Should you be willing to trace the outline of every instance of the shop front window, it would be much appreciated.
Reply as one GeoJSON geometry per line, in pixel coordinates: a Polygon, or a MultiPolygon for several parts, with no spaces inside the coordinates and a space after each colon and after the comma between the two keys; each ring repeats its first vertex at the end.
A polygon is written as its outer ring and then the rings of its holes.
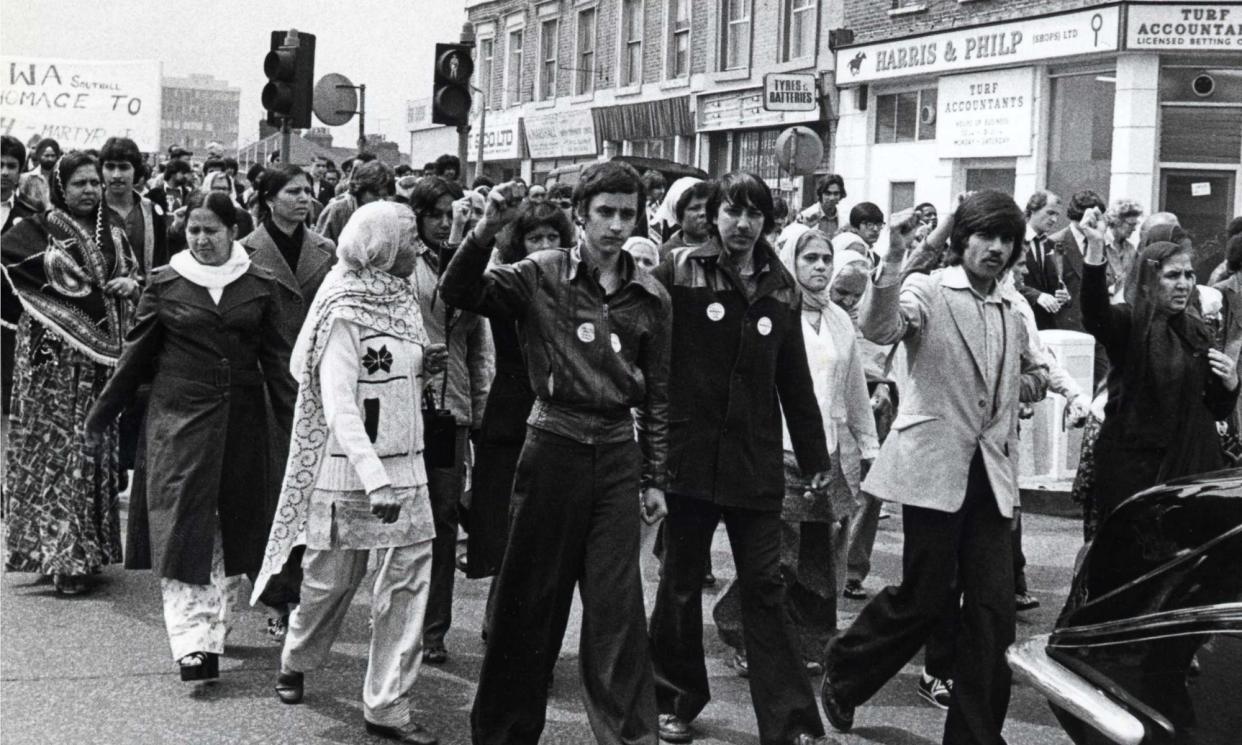
{"type": "Polygon", "coordinates": [[[1115,72],[1109,71],[1083,74],[1054,76],[1051,81],[1051,119],[1049,143],[1047,189],[1065,199],[1080,190],[1088,189],[1108,195],[1110,186],[1115,89],[1115,72]]]}
{"type": "Polygon", "coordinates": [[[732,170],[753,172],[766,180],[774,181],[782,175],[775,159],[772,155],[776,149],[776,142],[781,130],[754,130],[735,133],[735,142],[734,165],[732,170]]]}
{"type": "Polygon", "coordinates": [[[934,87],[920,90],[876,95],[876,110],[875,143],[886,144],[935,140],[936,130],[937,91],[934,87]]]}

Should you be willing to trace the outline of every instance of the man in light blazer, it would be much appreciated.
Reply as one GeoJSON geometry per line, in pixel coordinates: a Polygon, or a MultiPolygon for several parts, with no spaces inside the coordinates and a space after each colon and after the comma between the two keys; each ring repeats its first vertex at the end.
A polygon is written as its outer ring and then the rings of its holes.
{"type": "Polygon", "coordinates": [[[865,337],[879,344],[905,343],[905,379],[898,414],[862,489],[884,500],[903,504],[904,542],[902,583],[876,594],[851,627],[829,645],[821,697],[831,724],[844,732],[853,724],[854,708],[870,698],[913,657],[935,629],[961,610],[956,648],[968,652],[958,656],[943,742],[998,744],[1009,700],[1010,674],[1003,654],[1015,635],[1014,581],[1011,554],[1011,521],[1017,501],[1017,419],[1019,403],[1040,400],[1046,391],[1047,372],[1027,355],[1025,323],[998,290],[997,279],[1020,258],[1025,225],[1022,212],[1008,195],[984,190],[965,199],[955,212],[948,268],[900,282],[901,268],[916,224],[910,212],[892,218],[891,245],[875,284],[861,302],[860,324],[865,337]]]}

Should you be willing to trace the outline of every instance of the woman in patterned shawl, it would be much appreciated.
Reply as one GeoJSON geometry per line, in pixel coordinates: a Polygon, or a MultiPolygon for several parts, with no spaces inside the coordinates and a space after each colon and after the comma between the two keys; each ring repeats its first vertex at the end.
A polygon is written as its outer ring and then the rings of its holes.
{"type": "Polygon", "coordinates": [[[6,569],[51,575],[60,594],[78,594],[88,589],[84,579],[121,558],[118,509],[117,430],[110,426],[98,454],[84,452],[77,441],[84,420],[115,366],[140,288],[135,278],[136,262],[101,210],[102,194],[100,164],[94,152],[72,152],[62,157],[53,171],[50,211],[13,227],[4,237],[2,256],[5,291],[14,293],[23,311],[17,324],[11,436],[7,446],[4,492],[7,533],[6,569]]]}

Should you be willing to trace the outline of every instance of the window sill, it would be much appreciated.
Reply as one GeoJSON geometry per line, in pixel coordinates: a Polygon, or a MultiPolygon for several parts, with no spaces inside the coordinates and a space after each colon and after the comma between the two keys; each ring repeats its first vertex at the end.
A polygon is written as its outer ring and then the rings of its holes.
{"type": "Polygon", "coordinates": [[[538,110],[555,108],[556,103],[555,99],[545,99],[547,100],[532,101],[531,107],[538,110]]]}
{"type": "Polygon", "coordinates": [[[778,63],[766,72],[785,73],[803,70],[813,72],[814,62],[814,55],[805,55],[800,57],[794,58],[778,63]]]}
{"type": "Polygon", "coordinates": [[[887,15],[892,18],[926,12],[928,9],[928,5],[925,3],[919,5],[897,8],[887,11],[887,15]]]}
{"type": "Polygon", "coordinates": [[[957,0],[959,4],[969,4],[986,1],[986,0],[957,0]]]}
{"type": "Polygon", "coordinates": [[[727,82],[745,80],[749,78],[751,74],[748,68],[743,67],[738,69],[726,70],[716,72],[708,74],[708,79],[713,82],[727,82]]]}
{"type": "Polygon", "coordinates": [[[626,98],[641,95],[642,91],[642,83],[630,85],[615,89],[614,94],[614,98],[626,98]]]}
{"type": "Polygon", "coordinates": [[[677,78],[660,81],[658,88],[661,90],[672,90],[682,88],[688,88],[690,84],[690,80],[688,76],[685,77],[677,78]]]}
{"type": "Polygon", "coordinates": [[[593,91],[589,93],[575,95],[570,98],[570,104],[578,103],[593,102],[595,98],[595,92],[593,91]]]}

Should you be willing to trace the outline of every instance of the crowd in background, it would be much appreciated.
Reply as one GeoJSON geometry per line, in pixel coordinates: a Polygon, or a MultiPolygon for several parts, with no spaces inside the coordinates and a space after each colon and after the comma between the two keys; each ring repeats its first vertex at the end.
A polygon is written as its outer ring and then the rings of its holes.
{"type": "Polygon", "coordinates": [[[710,540],[724,522],[738,575],[712,612],[738,674],[749,677],[762,742],[815,743],[825,735],[809,677],[822,675],[820,698],[831,725],[847,731],[858,707],[924,648],[918,694],[947,713],[945,742],[996,742],[1007,711],[1014,614],[1040,605],[1026,587],[1016,465],[1020,422],[1049,391],[1064,397],[1066,421],[1085,428],[1074,498],[1082,504],[1086,539],[1123,498],[1161,481],[1235,464],[1240,453],[1237,362],[1242,344],[1242,219],[1233,218],[1222,262],[1206,268],[1176,216],[1086,190],[1066,195],[1039,190],[1019,206],[1010,195],[984,191],[890,215],[866,200],[841,213],[849,176],[820,177],[813,205],[794,210],[751,173],[674,180],[611,163],[585,168],[576,184],[464,183],[458,158],[446,154],[417,171],[361,153],[339,165],[320,157],[305,168],[276,161],[247,170],[214,146],[200,165],[175,145],[157,175],[132,140],[111,137],[98,151],[64,153],[53,139],[27,149],[8,135],[2,145],[6,570],[39,573],[65,596],[89,592],[108,563],[158,573],[171,654],[185,680],[214,679],[244,574],[268,611],[267,632],[283,648],[276,692],[286,704],[303,700],[306,675],[322,665],[374,554],[371,645],[363,697],[367,730],[403,742],[435,742],[408,710],[419,665],[446,662],[455,576],[493,577],[482,635],[489,643],[471,722],[477,742],[536,742],[575,584],[584,597],[583,677],[592,728],[600,742],[690,742],[693,721],[709,698],[702,642],[701,588],[714,583],[710,540]],[[876,592],[865,585],[884,503],[901,506],[905,541],[902,583],[876,592]],[[1085,333],[1095,338],[1094,388],[1083,390],[1038,335],[1045,328],[1085,333]],[[648,618],[637,573],[640,518],[659,527],[660,587],[648,618]],[[869,601],[850,629],[837,628],[839,597],[869,601]],[[118,520],[120,493],[130,499],[126,537],[118,520]]]}

